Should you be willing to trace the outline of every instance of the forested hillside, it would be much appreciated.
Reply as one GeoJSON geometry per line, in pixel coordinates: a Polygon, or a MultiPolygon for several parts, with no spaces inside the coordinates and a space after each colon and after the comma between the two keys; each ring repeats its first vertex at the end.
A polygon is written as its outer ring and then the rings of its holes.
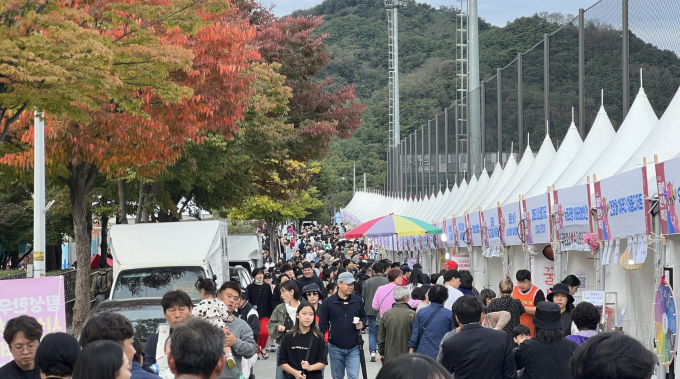
{"type": "MultiPolygon", "coordinates": [[[[341,85],[356,83],[356,95],[367,107],[360,127],[352,138],[336,141],[331,147],[329,156],[322,162],[323,176],[319,187],[325,195],[328,211],[344,206],[351,198],[353,165],[356,164],[357,188],[363,185],[361,175],[366,171],[368,188],[382,188],[384,184],[388,115],[387,30],[384,0],[327,0],[312,9],[299,11],[293,15],[325,15],[325,21],[318,31],[328,34],[326,41],[333,54],[333,62],[325,72],[341,85]]],[[[455,41],[456,8],[451,7],[435,8],[429,5],[412,1],[399,12],[399,28],[401,123],[402,139],[454,102],[456,84],[455,41]]],[[[551,40],[550,50],[551,102],[551,135],[555,144],[563,138],[571,120],[571,106],[578,108],[578,27],[568,22],[572,18],[559,14],[543,14],[518,19],[502,28],[480,21],[480,66],[482,80],[496,75],[496,68],[508,65],[519,52],[524,52],[542,40],[544,33],[551,33],[563,27],[551,40]]],[[[616,128],[622,122],[621,89],[621,32],[600,23],[587,24],[586,39],[586,129],[590,127],[600,105],[600,89],[604,89],[606,109],[616,128]]],[[[640,40],[630,32],[631,102],[638,91],[638,71],[641,66],[645,72],[645,89],[658,115],[662,114],[680,83],[680,61],[675,53],[660,50],[640,40]]],[[[543,116],[543,47],[539,46],[523,58],[524,102],[524,132],[531,133],[531,147],[537,149],[545,135],[543,116]]],[[[517,66],[513,65],[503,72],[503,118],[504,150],[508,150],[511,141],[517,142],[517,66]]],[[[486,95],[487,151],[496,151],[496,81],[491,80],[486,95]]]]}

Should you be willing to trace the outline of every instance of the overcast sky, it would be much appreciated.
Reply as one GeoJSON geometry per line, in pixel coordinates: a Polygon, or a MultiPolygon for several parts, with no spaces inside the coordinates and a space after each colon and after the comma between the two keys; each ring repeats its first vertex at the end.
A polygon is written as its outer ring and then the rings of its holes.
{"type": "MultiPolygon", "coordinates": [[[[577,15],[579,8],[587,8],[597,0],[574,0],[570,1],[558,0],[480,0],[478,4],[479,8],[479,15],[488,22],[495,25],[503,26],[508,22],[523,16],[528,16],[545,11],[550,12],[558,12],[577,15]]],[[[264,5],[271,4],[275,4],[275,13],[280,16],[288,14],[295,10],[310,8],[322,2],[324,0],[261,0],[264,5]]],[[[452,0],[424,0],[433,6],[450,5],[458,6],[458,1],[452,0]]]]}

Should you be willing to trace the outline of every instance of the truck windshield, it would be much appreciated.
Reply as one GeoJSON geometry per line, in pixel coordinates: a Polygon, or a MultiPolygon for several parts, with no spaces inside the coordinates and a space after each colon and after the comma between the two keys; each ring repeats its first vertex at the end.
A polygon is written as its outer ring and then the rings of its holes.
{"type": "Polygon", "coordinates": [[[148,268],[128,270],[121,271],[116,282],[111,298],[116,299],[143,298],[162,298],[166,292],[174,290],[181,290],[185,292],[190,296],[192,300],[200,300],[199,294],[195,288],[195,284],[198,279],[206,277],[204,269],[200,267],[158,267],[156,268],[148,268]]]}

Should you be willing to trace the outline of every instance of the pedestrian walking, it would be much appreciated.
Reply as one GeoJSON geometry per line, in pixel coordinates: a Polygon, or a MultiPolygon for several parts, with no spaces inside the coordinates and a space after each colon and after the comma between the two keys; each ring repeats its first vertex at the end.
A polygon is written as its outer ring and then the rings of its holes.
{"type": "Polygon", "coordinates": [[[445,286],[439,285],[433,285],[428,292],[428,297],[430,301],[430,305],[417,312],[409,342],[410,352],[415,352],[426,355],[436,360],[439,351],[439,346],[445,334],[454,329],[454,323],[451,309],[444,308],[444,303],[446,303],[448,298],[449,292],[445,286]]]}
{"type": "MultiPolygon", "coordinates": [[[[267,326],[270,335],[275,339],[276,343],[280,345],[284,335],[292,330],[295,324],[296,315],[298,306],[301,299],[301,294],[297,285],[294,281],[288,280],[280,285],[280,291],[283,303],[278,305],[274,310],[267,326]]],[[[276,374],[276,379],[285,379],[284,373],[281,367],[277,365],[276,374]]],[[[277,362],[279,361],[281,352],[281,345],[277,351],[277,362]]]]}
{"type": "Polygon", "coordinates": [[[314,307],[307,301],[303,299],[300,303],[296,312],[296,320],[295,325],[290,333],[286,333],[282,339],[280,352],[278,360],[278,364],[286,374],[286,378],[303,379],[322,379],[324,369],[328,363],[327,359],[328,355],[325,340],[316,323],[316,312],[314,307]]]}
{"type": "Polygon", "coordinates": [[[410,299],[409,288],[405,286],[396,288],[394,292],[395,303],[392,309],[388,310],[381,319],[379,327],[377,343],[381,364],[405,354],[409,353],[408,343],[410,339],[413,328],[416,312],[409,307],[408,303],[410,299]]]}
{"type": "Polygon", "coordinates": [[[258,343],[258,353],[264,359],[268,359],[267,346],[267,342],[269,335],[267,325],[274,309],[273,298],[273,294],[271,286],[264,281],[264,272],[261,268],[257,268],[252,271],[254,282],[248,285],[247,288],[249,297],[248,300],[258,314],[260,326],[258,336],[256,336],[258,343]]]}
{"type": "Polygon", "coordinates": [[[505,311],[510,314],[510,319],[503,329],[512,338],[512,332],[514,328],[520,325],[521,317],[525,312],[525,309],[520,300],[512,298],[513,286],[513,282],[508,276],[499,283],[500,297],[492,299],[488,306],[488,312],[496,312],[505,311]]]}
{"type": "Polygon", "coordinates": [[[377,341],[378,329],[377,318],[379,311],[373,308],[373,301],[378,288],[388,284],[388,279],[383,276],[384,270],[384,265],[378,262],[373,265],[373,270],[374,276],[364,282],[361,295],[365,305],[364,307],[368,322],[369,346],[369,350],[371,358],[371,362],[375,362],[377,353],[377,341]]]}
{"type": "Polygon", "coordinates": [[[560,308],[563,324],[562,332],[564,337],[571,335],[571,327],[572,323],[571,316],[571,312],[574,308],[574,298],[570,293],[567,285],[562,283],[557,283],[553,288],[551,292],[547,297],[547,301],[557,304],[560,308]]]}

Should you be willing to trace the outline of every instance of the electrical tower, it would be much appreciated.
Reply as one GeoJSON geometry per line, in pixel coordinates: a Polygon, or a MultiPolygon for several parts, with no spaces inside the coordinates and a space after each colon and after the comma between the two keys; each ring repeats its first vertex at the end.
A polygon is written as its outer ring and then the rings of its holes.
{"type": "MultiPolygon", "coordinates": [[[[468,22],[468,0],[459,0],[460,13],[457,14],[456,37],[457,86],[456,93],[456,100],[457,118],[455,121],[457,124],[457,134],[455,150],[456,174],[455,179],[458,184],[462,178],[459,151],[463,150],[468,153],[466,159],[466,166],[470,164],[468,130],[469,132],[468,115],[468,40],[469,35],[468,22]]],[[[470,170],[465,169],[466,173],[470,170]]]]}
{"type": "Polygon", "coordinates": [[[403,195],[403,173],[404,167],[403,158],[400,153],[400,116],[399,93],[399,68],[398,59],[399,55],[398,44],[398,8],[406,6],[406,0],[385,0],[385,6],[387,11],[388,31],[388,48],[389,52],[388,56],[389,84],[389,144],[388,151],[392,150],[392,167],[388,167],[388,171],[392,171],[390,186],[393,192],[403,195]]]}

